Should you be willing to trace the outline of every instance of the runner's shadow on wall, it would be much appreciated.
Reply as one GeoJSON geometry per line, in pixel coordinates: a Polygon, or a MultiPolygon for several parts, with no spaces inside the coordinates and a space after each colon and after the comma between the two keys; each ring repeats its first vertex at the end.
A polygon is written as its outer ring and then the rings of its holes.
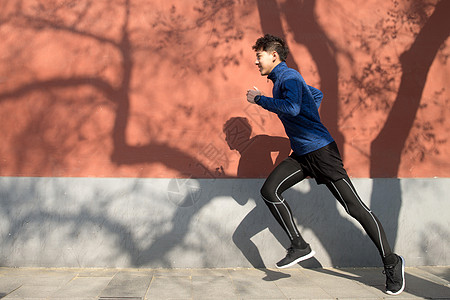
{"type": "MultiPolygon", "coordinates": [[[[290,154],[291,150],[290,143],[287,138],[264,135],[257,135],[251,138],[252,132],[252,128],[247,119],[243,117],[233,117],[226,122],[224,126],[225,138],[230,150],[236,150],[240,156],[237,171],[237,177],[242,178],[266,178],[275,167],[290,154]]],[[[277,238],[279,243],[287,247],[286,241],[281,238],[284,234],[282,230],[273,218],[267,218],[269,212],[265,204],[259,199],[255,199],[255,206],[245,217],[240,223],[233,234],[232,240],[252,266],[256,268],[264,269],[267,274],[266,280],[274,280],[279,279],[280,273],[267,270],[258,248],[251,239],[261,232],[267,229],[277,238]]],[[[249,200],[248,195],[233,192],[232,197],[241,205],[245,205],[249,200]]],[[[315,268],[321,266],[317,260],[313,259],[315,268]]]]}

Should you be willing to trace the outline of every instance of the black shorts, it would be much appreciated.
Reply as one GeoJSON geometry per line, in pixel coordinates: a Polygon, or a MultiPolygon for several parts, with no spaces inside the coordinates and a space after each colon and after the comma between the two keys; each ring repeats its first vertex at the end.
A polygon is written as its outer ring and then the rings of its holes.
{"type": "Polygon", "coordinates": [[[289,156],[296,160],[300,165],[306,175],[315,179],[318,184],[326,184],[330,182],[334,182],[340,179],[348,177],[346,170],[344,169],[342,160],[336,143],[333,142],[315,151],[302,155],[298,155],[293,153],[289,156]]]}

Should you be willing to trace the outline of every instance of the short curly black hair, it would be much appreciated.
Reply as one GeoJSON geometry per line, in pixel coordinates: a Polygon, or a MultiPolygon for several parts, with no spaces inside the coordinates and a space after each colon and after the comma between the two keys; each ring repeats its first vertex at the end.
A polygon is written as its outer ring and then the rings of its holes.
{"type": "Polygon", "coordinates": [[[286,43],[282,38],[269,34],[265,34],[264,36],[257,39],[256,43],[252,47],[253,50],[258,51],[260,50],[268,52],[269,51],[276,51],[280,57],[281,61],[285,61],[286,60],[289,53],[289,49],[286,43]]]}

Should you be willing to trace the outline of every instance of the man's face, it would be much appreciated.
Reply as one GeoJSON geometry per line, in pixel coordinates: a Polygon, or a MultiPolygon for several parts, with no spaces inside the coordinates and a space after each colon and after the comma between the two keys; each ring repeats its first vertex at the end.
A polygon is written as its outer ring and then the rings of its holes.
{"type": "Polygon", "coordinates": [[[277,64],[277,60],[276,53],[275,51],[269,52],[271,53],[262,50],[258,50],[256,53],[256,59],[255,64],[257,65],[262,76],[266,76],[270,74],[270,73],[277,64]]]}

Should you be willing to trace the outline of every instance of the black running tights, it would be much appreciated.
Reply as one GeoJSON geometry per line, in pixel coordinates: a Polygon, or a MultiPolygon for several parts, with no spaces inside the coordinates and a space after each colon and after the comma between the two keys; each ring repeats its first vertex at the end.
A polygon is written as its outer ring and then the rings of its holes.
{"type": "MultiPolygon", "coordinates": [[[[300,241],[305,245],[305,243],[294,221],[291,210],[288,204],[282,196],[284,191],[306,178],[306,176],[300,166],[295,160],[288,158],[277,166],[268,177],[261,190],[262,197],[273,215],[292,241],[300,241]]],[[[326,185],[331,192],[348,213],[360,223],[377,248],[382,258],[383,259],[391,253],[391,250],[380,222],[367,206],[362,202],[348,177],[337,180],[336,182],[331,182],[326,185]]]]}

